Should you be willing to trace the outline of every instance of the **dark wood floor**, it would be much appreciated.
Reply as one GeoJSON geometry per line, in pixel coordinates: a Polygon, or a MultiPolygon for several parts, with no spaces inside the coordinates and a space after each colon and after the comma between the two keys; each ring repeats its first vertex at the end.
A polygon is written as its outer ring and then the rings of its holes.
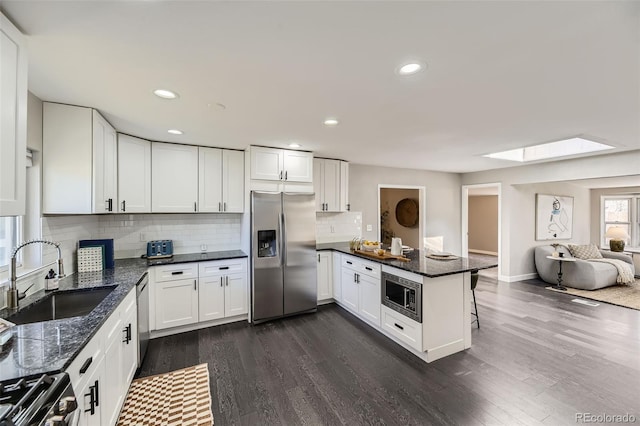
{"type": "Polygon", "coordinates": [[[209,364],[213,413],[216,426],[236,424],[255,425],[420,424],[499,425],[576,424],[576,413],[609,414],[633,414],[640,423],[640,311],[603,304],[595,308],[574,303],[571,296],[546,290],[541,282],[500,283],[481,277],[476,293],[482,329],[473,329],[473,347],[428,365],[335,305],[321,307],[317,314],[296,317],[256,326],[238,323],[153,340],[139,376],[157,374],[204,362],[209,364]]]}

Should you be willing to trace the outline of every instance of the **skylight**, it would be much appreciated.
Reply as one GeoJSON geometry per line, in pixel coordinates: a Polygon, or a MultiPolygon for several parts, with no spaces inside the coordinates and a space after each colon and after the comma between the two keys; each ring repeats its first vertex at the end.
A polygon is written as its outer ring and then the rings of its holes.
{"type": "Polygon", "coordinates": [[[487,154],[483,157],[521,162],[527,162],[576,155],[600,151],[615,148],[612,146],[592,141],[578,137],[574,137],[569,139],[505,151],[487,154]]]}

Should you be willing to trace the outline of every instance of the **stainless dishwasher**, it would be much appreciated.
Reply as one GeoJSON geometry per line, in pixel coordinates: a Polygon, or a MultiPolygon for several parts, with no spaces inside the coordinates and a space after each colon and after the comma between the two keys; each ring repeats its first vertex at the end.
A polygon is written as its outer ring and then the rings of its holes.
{"type": "Polygon", "coordinates": [[[147,350],[149,339],[149,299],[148,272],[144,274],[137,284],[137,299],[138,339],[139,343],[138,358],[138,368],[140,367],[147,350]]]}

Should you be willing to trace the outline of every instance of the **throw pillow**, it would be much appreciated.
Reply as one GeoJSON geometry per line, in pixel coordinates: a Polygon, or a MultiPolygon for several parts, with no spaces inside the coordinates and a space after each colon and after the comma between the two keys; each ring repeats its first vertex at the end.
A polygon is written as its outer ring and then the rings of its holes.
{"type": "Polygon", "coordinates": [[[586,260],[591,259],[599,259],[603,257],[599,250],[595,244],[579,245],[569,244],[568,246],[569,250],[573,257],[580,259],[586,260]]]}

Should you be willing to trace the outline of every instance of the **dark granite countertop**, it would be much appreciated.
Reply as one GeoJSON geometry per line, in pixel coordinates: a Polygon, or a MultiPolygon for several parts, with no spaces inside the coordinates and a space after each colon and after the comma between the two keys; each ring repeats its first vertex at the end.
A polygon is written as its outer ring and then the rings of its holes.
{"type": "MultiPolygon", "coordinates": [[[[113,290],[89,315],[15,326],[10,330],[13,336],[0,353],[0,382],[16,379],[22,377],[33,377],[49,373],[57,373],[65,370],[130,291],[134,288],[149,266],[229,259],[248,257],[245,253],[239,250],[176,255],[171,258],[150,260],[140,258],[115,260],[115,269],[107,269],[99,272],[75,273],[60,280],[58,292],[69,290],[88,290],[102,287],[115,286],[113,290]]],[[[19,311],[30,309],[31,305],[52,293],[41,290],[19,301],[19,311]]],[[[0,318],[11,320],[10,315],[16,313],[6,309],[0,309],[0,318]]]]}
{"type": "Polygon", "coordinates": [[[176,264],[197,262],[221,260],[225,260],[237,258],[244,258],[248,257],[242,250],[231,250],[229,251],[223,251],[199,253],[187,254],[176,254],[169,258],[147,259],[149,266],[153,266],[171,264],[176,264]]]}
{"type": "Polygon", "coordinates": [[[317,251],[327,250],[331,250],[365,259],[431,278],[491,268],[497,266],[497,262],[485,260],[470,259],[461,257],[451,260],[438,260],[427,258],[425,252],[421,250],[414,250],[406,255],[412,261],[408,262],[393,260],[383,260],[377,259],[356,253],[350,250],[348,244],[342,243],[329,243],[327,244],[317,244],[317,251]]]}

